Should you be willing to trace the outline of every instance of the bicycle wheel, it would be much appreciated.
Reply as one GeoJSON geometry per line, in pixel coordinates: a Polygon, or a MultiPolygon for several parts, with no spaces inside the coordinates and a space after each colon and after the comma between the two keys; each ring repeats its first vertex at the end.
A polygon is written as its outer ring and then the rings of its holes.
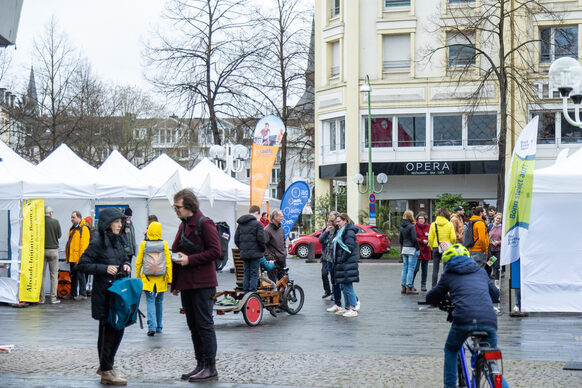
{"type": "Polygon", "coordinates": [[[301,309],[303,305],[304,301],[304,292],[300,286],[296,285],[291,286],[287,287],[283,295],[283,307],[289,314],[293,315],[298,313],[301,309]]]}
{"type": "Polygon", "coordinates": [[[490,388],[494,387],[494,383],[491,379],[490,370],[487,360],[481,356],[477,361],[475,367],[475,372],[474,379],[476,384],[476,388],[490,388]]]}
{"type": "Polygon", "coordinates": [[[459,352],[457,359],[457,365],[458,383],[458,387],[463,388],[467,387],[465,372],[461,358],[461,352],[459,352]]]}

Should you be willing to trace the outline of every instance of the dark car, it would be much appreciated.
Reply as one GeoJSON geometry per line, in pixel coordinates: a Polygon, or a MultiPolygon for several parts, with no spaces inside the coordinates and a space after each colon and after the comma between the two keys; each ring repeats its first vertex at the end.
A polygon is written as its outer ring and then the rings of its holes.
{"type": "MultiPolygon", "coordinates": [[[[390,242],[384,232],[375,226],[365,225],[355,225],[359,229],[356,236],[360,247],[360,258],[365,259],[381,257],[383,253],[390,251],[390,242]]],[[[307,258],[308,252],[308,244],[313,241],[315,249],[315,256],[321,256],[321,245],[318,240],[322,230],[319,230],[314,233],[307,235],[303,235],[291,241],[288,247],[288,253],[292,255],[296,255],[301,258],[307,258]]]]}

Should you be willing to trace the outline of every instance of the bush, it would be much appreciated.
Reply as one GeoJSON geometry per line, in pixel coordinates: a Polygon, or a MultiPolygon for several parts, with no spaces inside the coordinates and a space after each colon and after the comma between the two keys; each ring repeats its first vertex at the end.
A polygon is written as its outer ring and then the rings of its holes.
{"type": "Polygon", "coordinates": [[[445,193],[437,195],[437,199],[435,202],[435,210],[441,208],[445,208],[452,214],[454,213],[454,209],[458,206],[463,206],[466,212],[469,210],[468,207],[469,206],[467,202],[463,201],[461,194],[456,194],[445,193]]]}

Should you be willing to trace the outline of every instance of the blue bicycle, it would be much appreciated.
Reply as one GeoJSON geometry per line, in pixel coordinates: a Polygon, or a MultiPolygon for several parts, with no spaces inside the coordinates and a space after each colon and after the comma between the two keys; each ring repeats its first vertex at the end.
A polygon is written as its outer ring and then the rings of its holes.
{"type": "MultiPolygon", "coordinates": [[[[457,362],[458,374],[458,386],[468,388],[502,388],[504,383],[502,372],[502,354],[500,349],[491,347],[484,341],[488,338],[489,333],[485,331],[470,331],[458,354],[457,362]]],[[[452,312],[455,306],[450,299],[446,298],[439,303],[438,308],[448,313],[447,321],[452,322],[452,312]]],[[[417,303],[426,305],[427,303],[422,300],[417,303]]]]}

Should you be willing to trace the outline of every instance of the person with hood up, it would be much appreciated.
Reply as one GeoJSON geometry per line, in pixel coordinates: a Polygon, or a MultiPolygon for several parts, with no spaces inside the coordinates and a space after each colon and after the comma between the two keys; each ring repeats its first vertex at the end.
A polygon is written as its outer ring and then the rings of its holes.
{"type": "Polygon", "coordinates": [[[346,317],[357,317],[359,308],[359,302],[353,287],[353,282],[359,282],[359,275],[358,262],[356,234],[358,229],[353,223],[347,214],[341,213],[336,218],[336,223],[338,229],[332,241],[334,256],[334,276],[336,284],[340,285],[344,298],[345,308],[341,308],[335,313],[346,317]]]}
{"type": "Polygon", "coordinates": [[[141,242],[136,260],[136,275],[141,278],[143,283],[143,289],[146,299],[147,310],[148,336],[153,336],[157,333],[161,333],[163,328],[162,320],[163,312],[163,304],[164,294],[172,280],[172,267],[171,256],[168,244],[165,240],[162,240],[162,227],[160,223],[155,221],[150,223],[147,230],[146,240],[141,242]],[[165,270],[163,270],[160,261],[165,262],[165,270]],[[160,272],[160,274],[152,274],[153,271],[160,272]]]}
{"type": "MultiPolygon", "coordinates": [[[[449,294],[451,300],[455,307],[452,313],[452,324],[444,348],[444,387],[457,387],[457,355],[469,333],[476,330],[488,332],[489,336],[484,340],[493,348],[497,347],[497,316],[492,304],[499,302],[499,291],[489,279],[487,273],[471,258],[468,250],[462,244],[454,244],[442,253],[443,273],[437,285],[426,294],[426,302],[435,306],[449,294]]],[[[504,381],[503,387],[507,387],[507,383],[504,381]]]]}
{"type": "Polygon", "coordinates": [[[436,212],[436,220],[430,226],[428,239],[432,252],[433,267],[432,278],[432,288],[437,284],[442,251],[439,251],[439,244],[444,242],[451,245],[456,243],[456,236],[453,224],[449,220],[450,214],[446,208],[439,208],[436,212]]]}
{"type": "Polygon", "coordinates": [[[240,257],[243,261],[244,274],[243,279],[243,289],[244,293],[252,292],[256,292],[258,283],[260,260],[264,257],[265,245],[264,230],[262,225],[259,221],[260,208],[254,204],[249,210],[249,214],[243,215],[237,220],[238,226],[235,233],[235,243],[240,250],[240,257]]]}
{"type": "Polygon", "coordinates": [[[418,294],[418,292],[413,286],[413,277],[418,255],[417,254],[420,248],[417,238],[416,229],[414,223],[414,215],[412,210],[406,210],[403,215],[402,221],[400,229],[399,240],[401,247],[401,252],[403,261],[403,265],[401,279],[401,294],[418,294]]]}
{"type": "Polygon", "coordinates": [[[420,247],[419,254],[413,277],[413,285],[414,283],[415,277],[420,268],[421,271],[421,291],[427,291],[426,285],[428,272],[428,263],[431,259],[431,252],[428,240],[430,225],[427,221],[427,214],[421,210],[418,214],[416,218],[417,221],[415,225],[418,243],[420,247]]]}
{"type": "Polygon", "coordinates": [[[99,330],[97,343],[100,367],[96,372],[101,375],[101,383],[112,385],[126,385],[127,381],[119,376],[113,368],[116,353],[123,337],[124,330],[116,330],[107,321],[109,304],[107,290],[113,283],[118,272],[123,271],[129,274],[131,270],[130,263],[126,254],[122,235],[121,237],[124,216],[122,212],[115,208],[104,208],[99,213],[98,234],[83,253],[77,265],[77,271],[94,275],[92,295],[91,299],[92,307],[92,317],[99,321],[99,330]]]}

